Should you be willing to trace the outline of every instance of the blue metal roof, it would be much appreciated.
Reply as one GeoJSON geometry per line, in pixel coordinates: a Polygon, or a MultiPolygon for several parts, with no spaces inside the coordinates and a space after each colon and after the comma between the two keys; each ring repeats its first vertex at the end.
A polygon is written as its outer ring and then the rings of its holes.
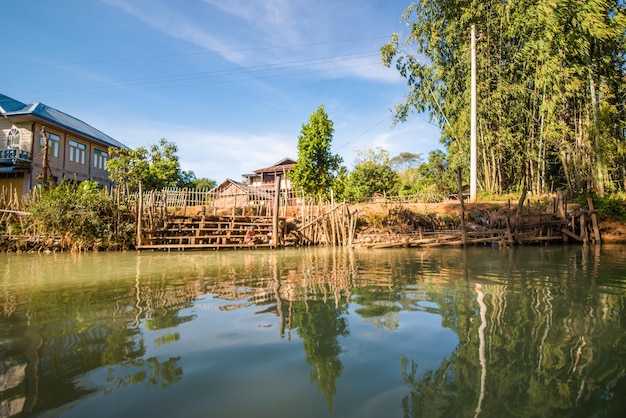
{"type": "Polygon", "coordinates": [[[2,113],[11,112],[22,109],[27,105],[23,103],[2,94],[0,94],[0,112],[2,113]]]}
{"type": "Polygon", "coordinates": [[[13,116],[32,115],[76,133],[83,135],[106,145],[121,148],[127,148],[125,145],[79,119],[69,115],[56,109],[41,103],[36,103],[29,105],[22,103],[7,96],[0,94],[0,111],[7,117],[13,116]]]}

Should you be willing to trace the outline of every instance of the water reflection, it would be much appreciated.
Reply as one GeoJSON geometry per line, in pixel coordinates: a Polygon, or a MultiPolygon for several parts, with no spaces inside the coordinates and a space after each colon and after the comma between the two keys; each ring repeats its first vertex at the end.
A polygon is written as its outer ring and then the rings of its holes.
{"type": "Polygon", "coordinates": [[[537,247],[505,250],[497,248],[355,251],[315,249],[302,250],[163,254],[4,255],[0,288],[0,418],[41,414],[78,416],[90,407],[90,416],[130,415],[137,407],[147,415],[168,416],[165,398],[186,404],[170,412],[192,417],[208,407],[218,416],[242,416],[256,410],[255,416],[381,416],[497,416],[614,415],[626,408],[625,275],[626,251],[622,248],[537,247]],[[303,371],[323,400],[323,408],[306,386],[301,385],[303,371]],[[289,399],[279,398],[274,386],[290,392],[289,399]],[[210,395],[197,395],[197,387],[212,387],[210,395]],[[106,395],[115,393],[118,404],[113,408],[106,395]]]}

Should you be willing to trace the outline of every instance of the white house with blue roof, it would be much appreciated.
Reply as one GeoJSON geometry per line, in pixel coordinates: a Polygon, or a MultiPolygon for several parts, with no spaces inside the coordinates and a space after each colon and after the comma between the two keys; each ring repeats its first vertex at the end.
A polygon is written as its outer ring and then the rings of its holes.
{"type": "Polygon", "coordinates": [[[113,186],[104,164],[109,160],[109,147],[126,148],[123,144],[86,123],[74,117],[42,103],[26,104],[4,95],[0,93],[0,186],[11,187],[25,194],[43,177],[58,184],[63,178],[78,181],[91,180],[108,187],[113,186]],[[45,164],[47,168],[45,177],[42,168],[45,164]],[[46,158],[42,155],[47,147],[46,158]]]}

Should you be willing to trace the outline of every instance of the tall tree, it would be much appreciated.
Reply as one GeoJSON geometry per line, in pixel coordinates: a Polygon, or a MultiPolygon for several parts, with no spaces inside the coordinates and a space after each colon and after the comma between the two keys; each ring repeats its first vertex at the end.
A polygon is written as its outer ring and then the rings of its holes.
{"type": "Polygon", "coordinates": [[[325,111],[322,104],[310,117],[309,122],[303,125],[298,140],[298,157],[297,162],[289,173],[290,179],[296,187],[302,190],[305,194],[313,196],[327,195],[331,189],[342,161],[341,156],[331,153],[331,145],[334,131],[332,122],[325,111]]]}
{"type": "Polygon", "coordinates": [[[424,0],[411,5],[402,16],[412,30],[402,45],[397,34],[381,49],[384,65],[395,65],[410,87],[407,101],[396,106],[395,121],[404,121],[412,111],[429,111],[432,119],[442,127],[442,142],[446,145],[450,166],[467,166],[469,157],[469,96],[470,75],[469,27],[475,23],[480,34],[477,48],[478,68],[478,134],[479,186],[493,193],[524,188],[540,193],[564,187],[574,193],[591,189],[601,192],[624,174],[616,167],[621,167],[626,157],[620,130],[626,119],[624,92],[626,16],[623,0],[522,0],[517,2],[457,0],[424,0]]]}
{"type": "Polygon", "coordinates": [[[422,159],[421,154],[412,153],[408,152],[403,152],[389,160],[390,165],[397,171],[399,172],[407,170],[419,164],[422,159]]]}

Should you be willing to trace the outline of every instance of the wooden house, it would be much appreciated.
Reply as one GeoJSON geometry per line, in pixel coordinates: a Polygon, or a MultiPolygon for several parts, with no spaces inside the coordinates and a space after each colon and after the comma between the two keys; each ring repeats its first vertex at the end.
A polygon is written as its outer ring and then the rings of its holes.
{"type": "Polygon", "coordinates": [[[288,173],[296,163],[296,161],[290,158],[284,158],[271,166],[255,170],[252,174],[245,174],[242,176],[246,179],[246,183],[251,187],[263,190],[274,190],[276,177],[280,175],[281,181],[280,187],[282,191],[288,191],[292,189],[292,185],[288,178],[288,173]]]}
{"type": "Polygon", "coordinates": [[[240,207],[267,207],[271,205],[273,200],[273,195],[270,190],[265,190],[238,182],[231,179],[227,179],[210,191],[211,200],[211,206],[218,209],[240,207]]]}
{"type": "Polygon", "coordinates": [[[109,160],[108,147],[125,148],[123,144],[86,123],[74,117],[42,103],[26,104],[4,95],[0,93],[0,187],[9,186],[24,194],[37,184],[38,180],[44,177],[50,182],[57,183],[64,179],[75,181],[91,180],[110,188],[112,184],[104,164],[109,160]],[[47,166],[46,174],[43,173],[43,166],[47,166]],[[44,149],[48,150],[44,159],[44,149]]]}

